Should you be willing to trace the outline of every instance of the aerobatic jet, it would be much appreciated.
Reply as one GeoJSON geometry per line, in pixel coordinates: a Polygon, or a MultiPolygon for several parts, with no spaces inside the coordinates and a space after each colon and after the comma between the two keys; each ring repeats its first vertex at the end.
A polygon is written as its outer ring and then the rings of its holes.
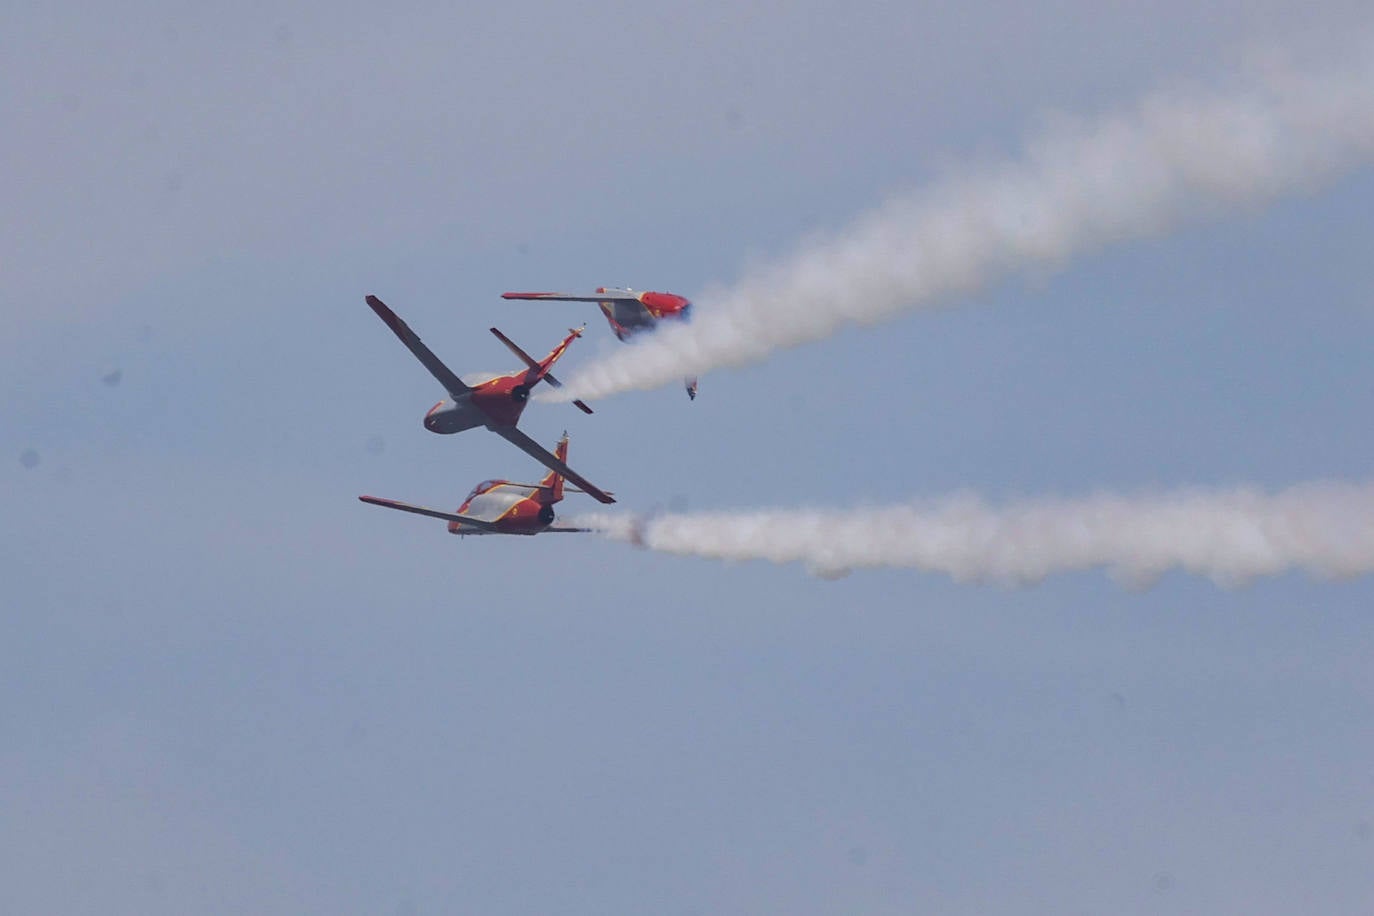
{"type": "MultiPolygon", "coordinates": [[[[443,387],[449,396],[427,411],[423,421],[426,428],[438,434],[451,434],[482,426],[504,438],[603,503],[613,503],[614,499],[568,467],[562,458],[548,452],[516,426],[526,404],[532,387],[542,381],[554,387],[562,386],[549,371],[575,337],[581,337],[582,329],[574,329],[542,360],[536,361],[494,327],[489,330],[527,365],[525,370],[503,375],[471,375],[461,380],[431,351],[409,327],[377,297],[368,294],[367,303],[443,387]]],[[[587,414],[592,409],[579,400],[572,402],[587,414]]]]}
{"type": "MultiPolygon", "coordinates": [[[[460,535],[533,535],[548,532],[584,532],[590,529],[554,525],[556,514],[553,506],[562,500],[564,491],[564,475],[551,470],[539,483],[529,484],[497,479],[484,481],[476,486],[457,510],[452,513],[371,496],[359,496],[362,502],[448,521],[448,532],[460,535]]],[[[561,463],[566,461],[568,438],[566,431],[553,452],[561,463]]],[[[583,492],[569,486],[568,492],[583,492]]]]}
{"type": "MultiPolygon", "coordinates": [[[[598,303],[612,330],[620,341],[626,341],[640,332],[654,329],[659,321],[666,320],[688,321],[691,316],[691,301],[678,294],[617,288],[600,287],[591,295],[545,292],[503,292],[503,298],[510,300],[540,300],[594,302],[598,303]]],[[[683,380],[689,398],[695,399],[698,387],[697,378],[683,380]]]]}

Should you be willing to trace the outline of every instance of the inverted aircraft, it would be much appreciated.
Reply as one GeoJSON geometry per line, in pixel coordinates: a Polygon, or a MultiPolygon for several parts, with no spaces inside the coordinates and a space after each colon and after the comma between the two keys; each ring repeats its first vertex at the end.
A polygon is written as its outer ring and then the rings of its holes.
{"type": "MultiPolygon", "coordinates": [[[[562,458],[550,453],[516,426],[526,404],[532,387],[542,381],[553,387],[562,386],[549,371],[574,339],[581,336],[582,328],[574,329],[542,360],[536,361],[496,328],[489,330],[526,364],[526,370],[503,375],[472,375],[462,380],[448,368],[393,311],[374,295],[367,295],[366,302],[447,392],[448,397],[436,404],[424,415],[424,427],[437,434],[453,434],[481,426],[504,438],[602,503],[614,503],[614,498],[568,467],[562,458]]],[[[572,402],[585,413],[592,413],[591,408],[579,400],[572,402]]]]}
{"type": "MultiPolygon", "coordinates": [[[[624,288],[600,287],[591,295],[548,292],[503,292],[503,299],[594,302],[598,303],[612,330],[620,341],[626,341],[640,332],[654,329],[659,321],[666,320],[688,321],[691,315],[691,303],[687,298],[671,293],[635,290],[624,288]]],[[[688,397],[695,400],[699,380],[691,378],[684,381],[688,397]]]]}
{"type": "MultiPolygon", "coordinates": [[[[564,476],[552,469],[538,484],[516,483],[501,479],[488,480],[478,484],[454,514],[397,501],[370,496],[359,496],[362,502],[448,521],[447,531],[459,535],[532,535],[549,532],[562,533],[584,532],[591,529],[553,525],[556,515],[553,506],[564,498],[564,476]]],[[[560,462],[566,462],[568,438],[566,431],[553,452],[560,462]]],[[[569,486],[569,492],[582,492],[569,486]]]]}

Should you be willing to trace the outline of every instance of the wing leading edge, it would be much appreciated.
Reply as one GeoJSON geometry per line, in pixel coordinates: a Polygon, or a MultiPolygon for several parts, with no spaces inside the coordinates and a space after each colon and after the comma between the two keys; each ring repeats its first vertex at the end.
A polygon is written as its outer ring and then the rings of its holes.
{"type": "Polygon", "coordinates": [[[385,303],[373,295],[367,295],[366,302],[372,309],[446,390],[451,397],[457,398],[471,389],[458,378],[385,303]]]}
{"type": "Polygon", "coordinates": [[[502,294],[502,299],[513,300],[534,300],[591,302],[622,301],[640,302],[639,294],[629,292],[619,291],[613,292],[609,291],[592,295],[584,295],[554,292],[507,292],[502,294]]]}
{"type": "Polygon", "coordinates": [[[553,526],[547,527],[537,532],[515,532],[504,530],[492,523],[460,514],[450,513],[398,501],[369,496],[359,496],[359,501],[383,507],[453,522],[458,522],[471,527],[497,534],[572,533],[585,533],[593,530],[588,528],[553,526]]]}
{"type": "Polygon", "coordinates": [[[546,450],[530,437],[514,426],[489,426],[490,429],[533,457],[547,468],[558,473],[588,494],[604,504],[610,504],[616,501],[614,497],[598,488],[572,469],[568,465],[546,450]]]}
{"type": "Polygon", "coordinates": [[[375,505],[448,521],[458,522],[478,529],[496,533],[508,533],[496,525],[486,521],[458,514],[450,513],[393,500],[369,496],[358,496],[360,501],[375,505]]]}

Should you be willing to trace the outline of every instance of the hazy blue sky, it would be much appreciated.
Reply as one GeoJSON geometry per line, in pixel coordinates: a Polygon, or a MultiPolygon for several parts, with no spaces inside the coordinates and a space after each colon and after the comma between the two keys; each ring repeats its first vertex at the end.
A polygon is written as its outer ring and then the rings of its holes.
{"type": "MultiPolygon", "coordinates": [[[[1366,3],[1062,3],[895,4],[490,5],[248,4],[218,13],[163,4],[9,6],[0,20],[0,265],[0,393],[0,911],[22,913],[1218,913],[1363,912],[1374,895],[1374,584],[1280,576],[1234,592],[1176,573],[1137,593],[1098,573],[1065,575],[1024,590],[956,585],[944,577],[885,571],[820,582],[796,567],[674,559],[589,537],[456,540],[435,523],[359,505],[358,493],[452,506],[480,479],[536,474],[534,462],[492,435],[433,436],[419,422],[440,391],[362,303],[369,291],[385,298],[459,373],[511,367],[488,325],[541,352],[595,307],[500,301],[502,290],[628,285],[698,295],[962,161],[1007,155],[1052,112],[1107,113],[1157,86],[1210,85],[1274,45],[1308,51],[1371,26],[1366,3]]],[[[694,404],[675,388],[614,398],[589,418],[565,406],[534,404],[523,426],[546,444],[569,429],[572,464],[632,509],[874,505],[968,489],[993,497],[1369,477],[1374,399],[1374,171],[1363,170],[1320,192],[1111,250],[876,329],[851,330],[747,370],[709,374],[694,404]]],[[[595,322],[566,358],[570,366],[619,345],[595,322]]]]}

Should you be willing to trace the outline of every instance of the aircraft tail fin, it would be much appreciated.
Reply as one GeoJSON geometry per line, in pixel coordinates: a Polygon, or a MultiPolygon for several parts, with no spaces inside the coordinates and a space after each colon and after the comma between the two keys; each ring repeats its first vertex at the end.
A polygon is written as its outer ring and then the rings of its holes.
{"type": "MultiPolygon", "coordinates": [[[[528,368],[524,383],[528,387],[532,387],[541,380],[556,388],[562,387],[562,383],[549,372],[554,363],[562,356],[573,339],[581,336],[584,327],[570,330],[569,335],[562,341],[541,361],[536,361],[498,329],[494,327],[490,328],[491,333],[500,340],[519,358],[525,363],[528,368]]],[[[588,415],[594,411],[581,400],[577,399],[571,403],[588,415]]]]}
{"type": "MultiPolygon", "coordinates": [[[[564,495],[564,477],[558,471],[550,470],[540,482],[543,501],[547,504],[551,504],[561,501],[564,495]]],[[[567,459],[569,439],[566,430],[562,437],[556,445],[554,454],[557,459],[565,464],[567,459]]]]}
{"type": "Polygon", "coordinates": [[[555,346],[545,358],[538,363],[539,378],[545,378],[552,367],[562,356],[572,341],[581,336],[585,326],[569,330],[569,334],[560,343],[555,346]]]}

